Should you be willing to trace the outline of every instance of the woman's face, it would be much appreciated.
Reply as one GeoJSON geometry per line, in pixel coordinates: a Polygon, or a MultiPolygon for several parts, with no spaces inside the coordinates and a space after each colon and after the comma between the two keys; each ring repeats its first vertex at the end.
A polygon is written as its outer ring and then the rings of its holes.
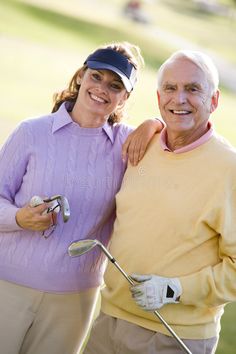
{"type": "Polygon", "coordinates": [[[81,109],[82,108],[97,116],[104,117],[108,118],[116,109],[122,106],[125,102],[128,97],[128,94],[119,76],[111,71],[107,70],[94,70],[89,68],[83,72],[82,77],[79,78],[80,82],[80,88],[78,96],[77,101],[81,109]]]}

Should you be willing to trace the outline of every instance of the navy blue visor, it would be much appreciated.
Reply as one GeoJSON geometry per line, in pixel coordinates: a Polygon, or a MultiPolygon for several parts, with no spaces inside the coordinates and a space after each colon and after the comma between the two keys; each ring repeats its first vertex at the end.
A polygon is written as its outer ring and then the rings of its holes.
{"type": "Polygon", "coordinates": [[[123,83],[128,93],[132,91],[137,80],[137,71],[133,64],[129,61],[127,57],[116,51],[112,49],[99,49],[90,55],[89,55],[84,64],[86,64],[90,69],[101,70],[109,70],[115,73],[119,76],[123,83]]]}

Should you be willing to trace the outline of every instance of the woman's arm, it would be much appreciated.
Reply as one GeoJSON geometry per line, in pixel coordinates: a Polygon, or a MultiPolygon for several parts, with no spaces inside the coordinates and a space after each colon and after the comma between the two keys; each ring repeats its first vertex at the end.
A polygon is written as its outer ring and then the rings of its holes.
{"type": "Polygon", "coordinates": [[[25,173],[27,169],[30,152],[30,143],[25,123],[19,125],[9,137],[0,151],[0,232],[12,232],[24,229],[39,230],[43,230],[47,229],[51,222],[51,215],[41,215],[46,208],[47,210],[47,205],[45,204],[36,208],[31,208],[28,204],[20,208],[15,204],[15,197],[21,186],[25,173]]]}
{"type": "Polygon", "coordinates": [[[159,132],[163,129],[164,125],[162,121],[158,119],[148,119],[138,126],[127,138],[122,148],[122,157],[124,161],[127,158],[133,166],[137,165],[140,160],[142,159],[151,140],[155,134],[159,132]]]}

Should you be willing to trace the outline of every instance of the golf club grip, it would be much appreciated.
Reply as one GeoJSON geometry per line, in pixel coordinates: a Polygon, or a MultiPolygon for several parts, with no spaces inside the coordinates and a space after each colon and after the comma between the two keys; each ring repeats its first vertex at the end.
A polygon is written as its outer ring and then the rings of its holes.
{"type": "MultiPolygon", "coordinates": [[[[99,246],[101,249],[111,262],[120,272],[126,279],[131,285],[135,285],[135,283],[133,279],[122,269],[115,259],[101,242],[95,239],[89,239],[85,240],[82,240],[74,242],[69,246],[68,250],[70,255],[73,256],[79,256],[85,253],[86,253],[96,246],[99,246]]],[[[156,309],[153,313],[157,316],[160,321],[178,343],[185,353],[189,354],[193,354],[187,347],[184,343],[173,330],[159,313],[156,309]]]]}
{"type": "MultiPolygon", "coordinates": [[[[179,344],[182,349],[183,349],[185,353],[189,354],[193,354],[184,343],[180,338],[168,324],[156,309],[153,313],[155,314],[169,332],[176,340],[179,344]]],[[[120,266],[116,261],[114,257],[113,258],[109,252],[108,252],[104,246],[102,246],[103,251],[105,252],[109,259],[116,267],[122,274],[131,285],[134,285],[135,283],[132,279],[132,278],[128,276],[128,275],[120,266]]]]}

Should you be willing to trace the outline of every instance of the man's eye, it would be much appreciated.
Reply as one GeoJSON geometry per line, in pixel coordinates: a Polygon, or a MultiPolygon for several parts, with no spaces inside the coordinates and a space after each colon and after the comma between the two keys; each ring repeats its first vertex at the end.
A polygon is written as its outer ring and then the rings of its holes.
{"type": "Polygon", "coordinates": [[[168,86],[164,88],[164,91],[169,92],[171,92],[175,90],[175,87],[171,86],[168,86]]]}
{"type": "Polygon", "coordinates": [[[197,92],[202,89],[198,86],[196,85],[189,85],[191,86],[187,86],[186,89],[190,92],[195,93],[193,92],[197,92]]]}
{"type": "Polygon", "coordinates": [[[190,86],[189,91],[193,93],[198,91],[199,90],[195,87],[191,87],[190,86]]]}

